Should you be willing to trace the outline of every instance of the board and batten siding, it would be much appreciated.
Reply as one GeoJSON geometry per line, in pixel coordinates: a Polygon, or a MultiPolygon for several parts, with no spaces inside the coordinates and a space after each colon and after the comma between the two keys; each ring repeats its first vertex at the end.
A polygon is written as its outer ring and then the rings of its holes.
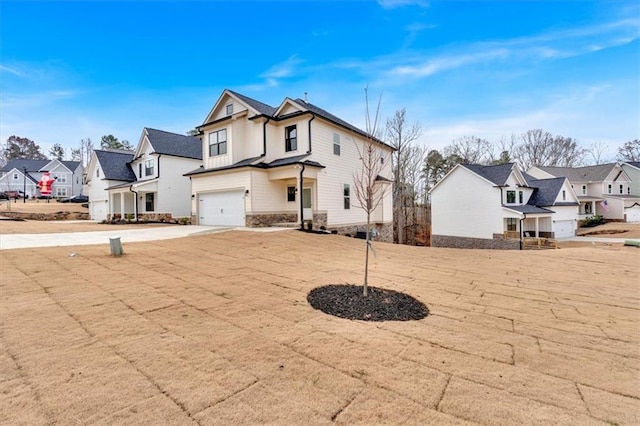
{"type": "Polygon", "coordinates": [[[503,217],[507,216],[500,202],[500,190],[487,181],[465,168],[458,166],[448,177],[440,182],[431,193],[432,235],[454,236],[474,238],[492,239],[494,233],[504,233],[503,217]]]}

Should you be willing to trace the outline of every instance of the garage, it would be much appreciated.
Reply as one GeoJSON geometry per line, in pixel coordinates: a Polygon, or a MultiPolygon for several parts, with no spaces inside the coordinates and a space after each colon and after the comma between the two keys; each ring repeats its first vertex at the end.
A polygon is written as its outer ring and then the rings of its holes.
{"type": "Polygon", "coordinates": [[[205,225],[232,226],[245,226],[245,210],[244,191],[232,191],[209,193],[199,194],[199,225],[205,225]]]}
{"type": "Polygon", "coordinates": [[[572,220],[565,220],[561,221],[555,221],[553,225],[554,227],[554,237],[557,238],[570,237],[575,236],[574,221],[572,220]]]}
{"type": "Polygon", "coordinates": [[[626,223],[627,222],[640,222],[640,205],[636,204],[634,206],[625,208],[626,223]]]}

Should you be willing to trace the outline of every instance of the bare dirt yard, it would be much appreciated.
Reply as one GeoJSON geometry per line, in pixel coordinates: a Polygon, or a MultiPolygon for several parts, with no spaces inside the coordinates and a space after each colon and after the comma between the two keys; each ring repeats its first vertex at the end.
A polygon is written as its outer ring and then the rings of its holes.
{"type": "Polygon", "coordinates": [[[579,236],[600,237],[625,238],[640,238],[640,223],[611,222],[599,226],[588,228],[579,228],[576,234],[579,236]]]}
{"type": "Polygon", "coordinates": [[[377,257],[372,258],[369,284],[408,293],[427,305],[431,314],[420,321],[380,322],[348,321],[314,310],[307,302],[307,292],[322,284],[361,283],[365,241],[339,236],[306,234],[294,230],[275,233],[229,232],[148,243],[126,244],[124,257],[111,257],[105,246],[0,251],[0,424],[151,424],[367,424],[640,424],[640,256],[637,248],[618,245],[538,251],[485,251],[421,248],[376,244],[377,257]]]}

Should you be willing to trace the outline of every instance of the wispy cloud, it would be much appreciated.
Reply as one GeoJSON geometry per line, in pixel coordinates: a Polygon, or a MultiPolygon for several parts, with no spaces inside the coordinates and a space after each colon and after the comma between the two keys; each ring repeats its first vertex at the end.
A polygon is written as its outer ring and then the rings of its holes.
{"type": "Polygon", "coordinates": [[[19,77],[23,77],[24,76],[24,72],[17,68],[3,65],[0,64],[0,72],[4,73],[8,73],[19,77]]]}
{"type": "Polygon", "coordinates": [[[417,6],[423,8],[429,7],[429,2],[425,0],[378,0],[378,4],[382,7],[386,9],[392,9],[407,6],[417,6]]]}

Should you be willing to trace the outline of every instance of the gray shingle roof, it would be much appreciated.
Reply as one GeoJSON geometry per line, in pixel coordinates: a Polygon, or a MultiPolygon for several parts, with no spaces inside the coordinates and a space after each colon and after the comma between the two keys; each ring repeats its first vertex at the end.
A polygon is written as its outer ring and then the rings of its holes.
{"type": "Polygon", "coordinates": [[[269,163],[260,162],[256,164],[256,161],[263,157],[255,157],[243,160],[231,165],[207,169],[199,168],[184,174],[184,176],[188,176],[212,172],[234,169],[244,167],[251,167],[263,169],[266,169],[284,166],[296,164],[302,164],[313,167],[325,168],[326,167],[314,161],[304,161],[302,160],[310,154],[304,154],[296,156],[277,159],[269,163]]]}
{"type": "MultiPolygon", "coordinates": [[[[14,159],[8,162],[1,170],[7,172],[15,168],[22,171],[25,166],[28,172],[37,172],[48,164],[53,160],[14,159]]],[[[64,160],[60,162],[73,172],[81,163],[77,161],[64,161],[64,160]]]]}
{"type": "Polygon", "coordinates": [[[540,166],[538,168],[556,177],[566,177],[571,182],[591,182],[604,181],[617,163],[609,163],[598,165],[572,168],[564,167],[546,167],[540,166]]]}
{"type": "Polygon", "coordinates": [[[508,178],[512,171],[514,165],[515,164],[511,163],[497,165],[487,166],[472,164],[462,164],[461,166],[466,168],[483,177],[498,186],[504,186],[508,178]]]}
{"type": "Polygon", "coordinates": [[[543,214],[554,213],[554,211],[547,209],[539,207],[538,207],[528,204],[524,205],[516,206],[505,206],[505,209],[506,208],[517,211],[521,213],[532,214],[543,214]]]}
{"type": "Polygon", "coordinates": [[[256,110],[261,114],[263,114],[272,117],[275,112],[277,108],[271,106],[251,98],[233,91],[227,89],[228,92],[233,94],[256,110]]]}
{"type": "Polygon", "coordinates": [[[640,169],[640,162],[624,162],[627,164],[637,168],[640,169]]]}
{"type": "Polygon", "coordinates": [[[529,204],[540,207],[549,206],[553,206],[564,182],[565,178],[560,176],[559,178],[541,179],[527,179],[529,186],[535,189],[527,204],[529,204]]]}
{"type": "Polygon", "coordinates": [[[105,177],[105,179],[123,181],[128,182],[132,182],[136,180],[136,176],[131,169],[128,163],[133,160],[133,151],[128,152],[122,151],[94,150],[105,177]]]}
{"type": "Polygon", "coordinates": [[[202,159],[202,144],[201,140],[195,137],[177,134],[160,130],[149,128],[145,128],[147,132],[149,141],[156,153],[166,155],[196,159],[202,159]]]}

